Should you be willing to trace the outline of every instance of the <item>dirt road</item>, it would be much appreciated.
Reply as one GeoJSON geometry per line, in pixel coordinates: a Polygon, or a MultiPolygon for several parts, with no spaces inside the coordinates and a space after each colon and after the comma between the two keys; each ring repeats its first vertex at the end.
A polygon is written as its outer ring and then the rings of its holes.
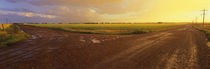
{"type": "Polygon", "coordinates": [[[132,35],[106,35],[86,34],[82,34],[66,32],[51,30],[43,28],[28,26],[21,26],[22,29],[27,33],[32,35],[32,38],[18,43],[10,46],[6,48],[0,49],[0,68],[3,69],[207,69],[208,63],[207,51],[208,47],[206,45],[207,41],[204,34],[190,26],[181,27],[177,29],[159,32],[150,33],[146,34],[132,35]]]}

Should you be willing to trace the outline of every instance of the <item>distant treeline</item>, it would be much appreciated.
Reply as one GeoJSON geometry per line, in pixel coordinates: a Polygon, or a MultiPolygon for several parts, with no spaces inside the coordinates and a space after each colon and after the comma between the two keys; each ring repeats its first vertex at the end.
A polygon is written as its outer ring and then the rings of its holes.
{"type": "MultiPolygon", "coordinates": [[[[59,22],[61,23],[17,23],[18,24],[165,24],[178,23],[193,23],[191,22],[129,22],[131,23],[127,22],[93,22],[79,23],[63,23],[59,22]]],[[[206,23],[206,24],[210,24],[210,23],[206,23]]],[[[199,22],[198,24],[200,24],[199,22]]],[[[15,24],[16,24],[16,23],[15,23],[15,24]]]]}
{"type": "MultiPolygon", "coordinates": [[[[92,22],[88,22],[86,23],[26,23],[29,24],[162,24],[173,23],[171,22],[151,22],[137,23],[129,23],[123,22],[119,23],[121,22],[117,23],[105,22],[100,22],[98,23],[94,22],[96,23],[92,22]]],[[[17,23],[18,24],[27,24],[25,23],[17,23]]],[[[15,23],[15,24],[16,24],[16,23],[15,23]]]]}

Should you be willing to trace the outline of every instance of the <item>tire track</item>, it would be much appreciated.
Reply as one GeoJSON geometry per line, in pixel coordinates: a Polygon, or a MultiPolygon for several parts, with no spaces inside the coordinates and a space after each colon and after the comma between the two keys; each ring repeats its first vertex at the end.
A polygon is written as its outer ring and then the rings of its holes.
{"type": "MultiPolygon", "coordinates": [[[[49,46],[49,43],[58,42],[60,41],[57,40],[42,40],[44,39],[48,39],[46,38],[53,35],[44,35],[48,37],[41,37],[34,39],[29,39],[32,41],[26,41],[25,44],[24,44],[21,46],[16,47],[12,49],[8,48],[10,49],[4,49],[0,51],[0,56],[3,56],[1,57],[0,58],[0,65],[1,65],[5,64],[3,65],[14,63],[23,59],[26,59],[31,57],[36,54],[38,54],[41,50],[46,49],[51,46],[49,46]],[[41,41],[39,40],[44,41],[46,42],[40,43],[35,43],[37,42],[41,41]]],[[[40,31],[39,33],[33,34],[31,35],[40,35],[40,31]]],[[[50,37],[53,38],[57,38],[56,36],[52,36],[54,37],[50,37]]],[[[61,36],[63,35],[61,34],[55,34],[61,36]]],[[[30,30],[34,30],[36,29],[32,29],[30,30]]],[[[43,33],[42,31],[41,33],[43,33]]]]}
{"type": "Polygon", "coordinates": [[[191,32],[196,32],[190,28],[189,30],[189,28],[184,30],[187,32],[185,32],[186,38],[185,43],[190,44],[188,45],[182,45],[187,47],[183,49],[177,49],[169,59],[167,65],[166,64],[166,69],[173,69],[171,68],[176,69],[199,69],[198,64],[197,54],[198,50],[197,52],[197,47],[195,43],[193,37],[193,33],[191,32]]]}
{"type": "MultiPolygon", "coordinates": [[[[141,44],[134,46],[116,55],[110,58],[107,58],[103,61],[98,64],[94,65],[94,67],[92,68],[89,69],[100,69],[101,66],[109,64],[107,65],[113,65],[113,63],[118,62],[124,62],[128,61],[132,58],[139,54],[141,52],[142,52],[147,49],[156,44],[157,44],[162,41],[168,38],[171,38],[169,37],[173,34],[172,33],[165,32],[161,33],[147,37],[143,37],[143,38],[136,40],[140,42],[143,41],[148,41],[141,44]],[[157,39],[149,40],[151,38],[156,38],[154,37],[158,37],[157,39]]],[[[110,68],[113,69],[115,68],[110,68]]]]}

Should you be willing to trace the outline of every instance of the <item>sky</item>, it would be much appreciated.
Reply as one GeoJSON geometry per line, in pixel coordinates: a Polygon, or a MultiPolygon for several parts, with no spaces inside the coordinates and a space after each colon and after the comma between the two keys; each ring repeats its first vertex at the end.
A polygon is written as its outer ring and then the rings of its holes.
{"type": "Polygon", "coordinates": [[[39,23],[43,22],[56,23],[60,22],[65,23],[70,23],[95,22],[192,22],[197,17],[199,22],[203,21],[202,20],[202,12],[201,10],[205,9],[207,10],[206,21],[210,21],[210,0],[0,0],[0,22],[1,22],[5,23],[8,18],[9,22],[39,22],[39,23]]]}

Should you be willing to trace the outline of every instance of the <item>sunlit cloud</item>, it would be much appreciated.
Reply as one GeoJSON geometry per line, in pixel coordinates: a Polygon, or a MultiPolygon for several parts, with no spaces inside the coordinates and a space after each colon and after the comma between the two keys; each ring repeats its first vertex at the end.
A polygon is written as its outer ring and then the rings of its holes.
{"type": "Polygon", "coordinates": [[[27,13],[17,13],[15,14],[27,17],[36,17],[37,16],[43,18],[56,18],[56,16],[50,15],[38,14],[29,12],[27,13]]]}

